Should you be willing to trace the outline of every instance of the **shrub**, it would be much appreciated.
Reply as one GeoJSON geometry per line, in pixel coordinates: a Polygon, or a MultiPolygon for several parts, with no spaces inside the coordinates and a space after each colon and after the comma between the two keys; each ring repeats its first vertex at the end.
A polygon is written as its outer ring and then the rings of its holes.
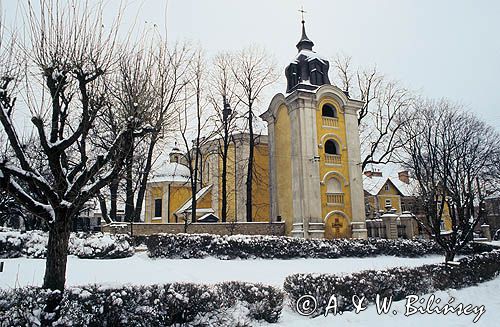
{"type": "MultiPolygon", "coordinates": [[[[404,240],[372,239],[364,240],[342,239],[331,240],[317,239],[305,239],[279,236],[249,236],[245,235],[223,236],[208,234],[162,234],[150,236],[144,240],[148,248],[150,257],[183,258],[199,258],[209,256],[214,256],[224,259],[243,258],[276,258],[280,259],[301,258],[327,258],[350,257],[362,257],[382,255],[390,255],[406,257],[417,257],[432,254],[443,254],[442,250],[435,242],[427,240],[404,240]]],[[[490,245],[473,243],[467,246],[463,252],[467,254],[493,250],[490,245]]]]}
{"type": "Polygon", "coordinates": [[[369,270],[347,275],[317,274],[294,274],[287,277],[284,283],[284,289],[288,296],[291,305],[294,310],[298,299],[304,295],[313,295],[317,301],[317,310],[314,315],[324,314],[331,295],[336,295],[339,311],[353,310],[352,295],[365,296],[366,302],[374,302],[378,293],[382,297],[391,297],[395,301],[403,299],[410,294],[419,295],[452,288],[457,289],[470,286],[494,278],[500,271],[500,251],[493,251],[461,259],[458,265],[433,264],[412,268],[399,267],[380,271],[369,270]]]}
{"type": "MultiPolygon", "coordinates": [[[[112,235],[100,233],[89,234],[87,233],[72,233],[70,237],[68,250],[70,255],[75,255],[81,258],[122,258],[132,256],[134,252],[130,237],[122,234],[112,235]]],[[[23,233],[11,230],[9,231],[0,231],[0,257],[5,258],[11,258],[25,256],[31,258],[46,258],[46,249],[48,241],[48,233],[36,230],[23,233]]]]}
{"type": "Polygon", "coordinates": [[[0,258],[13,258],[22,256],[23,246],[23,240],[20,236],[20,233],[8,231],[2,231],[0,234],[0,258]]]}
{"type": "Polygon", "coordinates": [[[134,249],[131,245],[130,236],[123,234],[118,234],[114,235],[99,233],[91,234],[83,233],[71,234],[69,249],[69,253],[77,256],[80,258],[104,258],[108,259],[128,257],[134,255],[134,249]]]}
{"type": "MultiPolygon", "coordinates": [[[[251,284],[236,282],[229,282],[213,285],[201,285],[185,283],[145,286],[125,286],[121,288],[108,288],[97,285],[66,289],[59,307],[60,311],[53,324],[60,326],[170,326],[187,324],[191,326],[241,326],[248,325],[247,320],[264,320],[270,322],[277,322],[283,306],[283,292],[273,287],[259,284],[251,284]]],[[[0,291],[0,326],[21,325],[39,325],[42,320],[50,318],[43,310],[47,299],[52,295],[52,291],[29,287],[24,288],[0,291]]]]}

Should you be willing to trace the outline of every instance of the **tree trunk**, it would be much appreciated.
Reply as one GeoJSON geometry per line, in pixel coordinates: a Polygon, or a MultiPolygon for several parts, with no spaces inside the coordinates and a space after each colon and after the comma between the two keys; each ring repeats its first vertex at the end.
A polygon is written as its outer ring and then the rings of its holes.
{"type": "Polygon", "coordinates": [[[447,251],[449,250],[445,251],[445,262],[447,262],[454,261],[455,253],[454,251],[447,251]]]}
{"type": "Polygon", "coordinates": [[[70,226],[71,218],[65,210],[60,212],[56,212],[55,222],[49,225],[49,236],[47,250],[46,268],[44,278],[43,288],[64,291],[68,246],[71,229],[70,226]]]}
{"type": "Polygon", "coordinates": [[[105,198],[102,195],[100,191],[97,194],[97,196],[99,203],[102,215],[102,217],[107,224],[111,223],[111,221],[108,214],[107,206],[105,198]]]}
{"type": "Polygon", "coordinates": [[[109,186],[110,192],[110,211],[109,215],[112,222],[117,221],[117,203],[118,195],[119,179],[116,179],[111,182],[109,186]]]}
{"type": "Polygon", "coordinates": [[[227,132],[227,128],[225,128],[224,145],[222,159],[222,203],[221,214],[222,222],[226,222],[227,220],[227,166],[228,146],[227,138],[228,138],[227,132]]]}
{"type": "Polygon", "coordinates": [[[126,188],[125,211],[125,222],[133,222],[134,206],[134,200],[133,177],[133,151],[129,151],[127,155],[126,166],[126,188]]]}
{"type": "MultiPolygon", "coordinates": [[[[133,222],[140,222],[140,218],[142,210],[143,201],[145,196],[147,185],[148,177],[152,167],[152,162],[153,154],[156,142],[156,135],[152,135],[148,150],[146,162],[141,178],[142,178],[140,184],[133,216],[133,222]]],[[[167,217],[167,223],[169,218],[167,217]]]]}
{"type": "Polygon", "coordinates": [[[253,121],[252,110],[249,110],[248,123],[249,121],[249,152],[248,165],[246,185],[246,216],[247,222],[252,222],[253,214],[252,209],[252,194],[253,172],[254,145],[253,121]]]}
{"type": "Polygon", "coordinates": [[[47,250],[46,268],[44,278],[43,288],[60,291],[61,292],[49,294],[44,310],[46,314],[42,316],[41,326],[52,326],[52,323],[58,319],[60,315],[60,303],[64,290],[66,275],[66,269],[69,239],[71,230],[71,218],[66,210],[55,213],[55,221],[49,225],[49,236],[47,250]]]}

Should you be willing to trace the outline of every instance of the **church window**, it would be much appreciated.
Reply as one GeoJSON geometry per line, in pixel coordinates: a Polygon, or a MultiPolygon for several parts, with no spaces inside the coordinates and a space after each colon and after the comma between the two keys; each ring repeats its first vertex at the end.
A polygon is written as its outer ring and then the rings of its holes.
{"type": "Polygon", "coordinates": [[[155,199],[154,202],[154,217],[161,217],[162,213],[162,199],[155,199]]]}
{"type": "Polygon", "coordinates": [[[390,188],[388,183],[386,183],[384,187],[385,192],[386,191],[389,191],[390,188]]]}
{"type": "Polygon", "coordinates": [[[342,191],[341,184],[339,180],[335,178],[329,178],[326,185],[327,187],[327,193],[341,193],[342,191]]]}
{"type": "Polygon", "coordinates": [[[332,105],[326,104],[322,106],[322,115],[323,117],[327,117],[336,118],[337,114],[335,109],[332,105]]]}
{"type": "Polygon", "coordinates": [[[327,140],[325,143],[325,153],[328,154],[339,154],[338,147],[338,146],[335,141],[331,140],[327,140]]]}

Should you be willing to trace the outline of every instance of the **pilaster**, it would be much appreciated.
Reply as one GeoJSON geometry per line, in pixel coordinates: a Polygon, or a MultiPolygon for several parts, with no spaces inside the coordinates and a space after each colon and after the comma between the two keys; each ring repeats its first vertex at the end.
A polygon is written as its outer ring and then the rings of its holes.
{"type": "Polygon", "coordinates": [[[346,135],[347,149],[349,161],[349,181],[351,196],[351,201],[352,215],[351,219],[352,235],[353,238],[361,238],[366,239],[367,235],[365,215],[364,198],[364,194],[362,181],[360,144],[357,112],[359,108],[356,106],[344,105],[345,115],[345,121],[346,135]]]}
{"type": "Polygon", "coordinates": [[[322,238],[324,235],[324,226],[321,214],[320,179],[318,163],[316,159],[318,155],[316,121],[316,102],[312,93],[296,91],[287,98],[291,125],[292,163],[292,182],[294,221],[294,230],[300,230],[300,224],[302,221],[302,229],[305,238],[322,238]]]}
{"type": "Polygon", "coordinates": [[[268,130],[269,140],[268,144],[269,154],[269,175],[270,197],[270,221],[276,221],[279,212],[277,194],[277,184],[278,186],[276,167],[275,157],[276,151],[275,146],[275,124],[274,120],[268,120],[268,130]]]}

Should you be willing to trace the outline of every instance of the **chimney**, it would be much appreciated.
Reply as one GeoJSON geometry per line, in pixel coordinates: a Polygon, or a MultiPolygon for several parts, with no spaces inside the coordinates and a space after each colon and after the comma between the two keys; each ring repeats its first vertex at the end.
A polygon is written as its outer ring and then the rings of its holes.
{"type": "Polygon", "coordinates": [[[409,184],[409,173],[406,169],[405,171],[402,171],[398,172],[398,176],[399,180],[403,182],[404,183],[409,184]]]}
{"type": "Polygon", "coordinates": [[[365,170],[364,175],[371,178],[372,177],[381,177],[383,176],[381,171],[366,171],[365,170]]]}

